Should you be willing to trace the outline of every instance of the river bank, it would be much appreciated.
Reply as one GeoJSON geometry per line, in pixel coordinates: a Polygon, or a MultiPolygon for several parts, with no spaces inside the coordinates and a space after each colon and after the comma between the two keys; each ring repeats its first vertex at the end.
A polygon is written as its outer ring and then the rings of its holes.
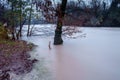
{"type": "Polygon", "coordinates": [[[32,51],[33,47],[34,49],[34,44],[30,43],[26,43],[28,42],[22,40],[18,41],[19,40],[14,41],[10,40],[0,40],[0,80],[10,80],[10,77],[9,72],[11,72],[17,75],[24,74],[22,73],[27,73],[31,71],[34,63],[38,60],[34,59],[30,59],[31,56],[27,53],[30,51],[32,51]]]}

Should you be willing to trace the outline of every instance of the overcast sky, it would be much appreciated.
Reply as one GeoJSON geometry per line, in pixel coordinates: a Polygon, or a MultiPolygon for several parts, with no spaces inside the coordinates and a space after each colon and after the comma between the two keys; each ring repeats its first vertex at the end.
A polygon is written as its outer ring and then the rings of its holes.
{"type": "MultiPolygon", "coordinates": [[[[110,4],[112,0],[101,0],[99,1],[103,1],[107,3],[108,3],[108,6],[110,4]]],[[[87,3],[88,3],[93,0],[82,0],[85,1],[87,3]]],[[[62,1],[60,0],[51,0],[53,1],[57,2],[55,3],[62,1]]],[[[67,0],[70,1],[79,1],[77,0],[67,0]]]]}

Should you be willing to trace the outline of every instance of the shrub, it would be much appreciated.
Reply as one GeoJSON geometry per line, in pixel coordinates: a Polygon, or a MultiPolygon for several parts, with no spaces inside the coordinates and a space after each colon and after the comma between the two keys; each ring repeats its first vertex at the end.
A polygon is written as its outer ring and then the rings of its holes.
{"type": "Polygon", "coordinates": [[[6,28],[0,23],[0,39],[9,39],[8,32],[6,28]]]}

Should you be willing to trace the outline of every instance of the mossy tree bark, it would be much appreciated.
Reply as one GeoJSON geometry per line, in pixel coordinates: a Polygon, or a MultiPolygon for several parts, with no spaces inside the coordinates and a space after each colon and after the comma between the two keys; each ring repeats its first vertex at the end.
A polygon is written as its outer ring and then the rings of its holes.
{"type": "Polygon", "coordinates": [[[61,36],[62,34],[62,29],[64,16],[66,8],[67,0],[62,0],[62,5],[61,3],[60,8],[58,4],[57,18],[58,17],[56,30],[55,31],[54,41],[54,45],[58,45],[63,44],[63,41],[61,36]]]}

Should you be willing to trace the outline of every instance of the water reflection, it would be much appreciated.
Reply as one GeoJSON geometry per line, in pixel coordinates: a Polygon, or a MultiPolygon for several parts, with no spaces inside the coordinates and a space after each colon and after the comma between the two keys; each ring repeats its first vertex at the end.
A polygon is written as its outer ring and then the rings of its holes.
{"type": "Polygon", "coordinates": [[[39,59],[41,61],[41,58],[43,58],[45,66],[42,67],[42,68],[39,66],[44,65],[40,62],[36,64],[32,72],[28,74],[22,75],[23,78],[19,79],[13,79],[16,80],[120,80],[120,48],[119,50],[120,44],[120,31],[112,30],[111,28],[110,32],[107,28],[107,30],[99,28],[84,28],[84,32],[87,34],[86,38],[79,38],[70,40],[66,39],[64,41],[64,45],[56,46],[55,46],[51,44],[52,49],[50,51],[48,45],[50,40],[51,41],[53,42],[53,38],[52,37],[42,38],[37,36],[37,37],[24,38],[24,40],[26,40],[34,43],[39,46],[35,49],[35,52],[31,53],[32,57],[39,59]],[[31,79],[32,76],[34,76],[35,77],[31,79]],[[46,69],[43,68],[45,68],[46,66],[46,69]]]}

